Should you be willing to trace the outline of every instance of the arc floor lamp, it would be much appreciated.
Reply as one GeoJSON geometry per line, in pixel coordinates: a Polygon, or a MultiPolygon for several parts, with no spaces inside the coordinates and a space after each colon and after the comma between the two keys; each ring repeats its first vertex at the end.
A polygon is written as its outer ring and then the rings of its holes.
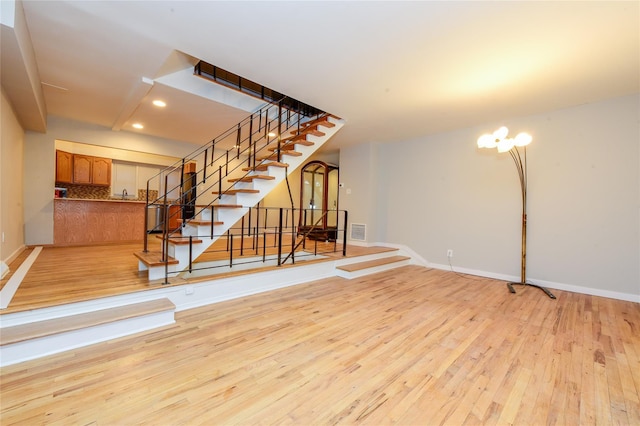
{"type": "Polygon", "coordinates": [[[480,137],[477,142],[479,148],[497,148],[499,153],[503,153],[508,152],[513,160],[518,172],[520,182],[522,201],[522,231],[521,266],[521,280],[519,283],[513,282],[508,282],[507,287],[511,293],[515,293],[514,284],[527,285],[538,288],[547,294],[550,298],[555,299],[555,296],[547,289],[541,286],[531,283],[526,283],[526,249],[527,217],[526,207],[527,189],[527,173],[526,146],[531,143],[532,137],[526,133],[520,133],[514,138],[508,138],[508,130],[505,126],[501,127],[492,134],[485,134],[480,137]],[[522,148],[523,154],[520,153],[520,148],[522,148]]]}

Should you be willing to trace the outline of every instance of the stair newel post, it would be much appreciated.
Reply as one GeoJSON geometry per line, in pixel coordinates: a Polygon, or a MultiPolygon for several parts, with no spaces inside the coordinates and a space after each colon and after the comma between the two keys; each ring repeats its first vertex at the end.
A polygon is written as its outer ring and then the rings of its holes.
{"type": "Polygon", "coordinates": [[[266,260],[266,251],[267,239],[267,235],[266,228],[265,231],[263,233],[263,254],[262,256],[263,260],[263,264],[266,260]]]}
{"type": "MultiPolygon", "coordinates": [[[[163,196],[163,222],[162,224],[163,240],[161,258],[162,261],[167,261],[168,245],[168,211],[167,207],[168,179],[168,175],[165,175],[165,187],[164,185],[165,190],[163,196]]],[[[168,263],[164,266],[168,266],[168,263]]]]}
{"type": "Polygon", "coordinates": [[[277,161],[281,163],[281,151],[280,153],[281,147],[281,141],[282,137],[281,135],[282,115],[282,101],[279,101],[278,106],[278,150],[277,161]]]}
{"type": "Polygon", "coordinates": [[[161,258],[164,263],[165,272],[164,277],[164,284],[168,284],[168,267],[169,269],[168,250],[169,240],[168,229],[169,211],[167,203],[167,199],[168,175],[165,175],[165,187],[163,205],[164,209],[163,232],[162,249],[162,253],[161,258]]]}
{"type": "MultiPolygon", "coordinates": [[[[252,154],[253,136],[253,115],[252,113],[250,117],[249,128],[249,140],[248,161],[248,167],[252,167],[252,154]]],[[[255,157],[253,157],[253,164],[255,167],[255,157]]],[[[255,152],[255,146],[254,148],[254,154],[255,152]]]]}
{"type": "Polygon", "coordinates": [[[210,238],[213,239],[214,237],[214,228],[215,216],[214,207],[215,206],[211,205],[211,217],[210,234],[210,238]]]}
{"type": "MultiPolygon", "coordinates": [[[[291,253],[292,263],[295,264],[295,246],[296,242],[294,224],[293,226],[293,221],[292,219],[291,234],[291,253]]],[[[293,219],[293,214],[294,212],[292,210],[292,217],[293,219]]]]}
{"type": "Polygon", "coordinates": [[[228,240],[230,257],[229,266],[231,269],[233,266],[233,236],[234,235],[230,234],[229,235],[230,238],[228,240]]]}
{"type": "Polygon", "coordinates": [[[344,222],[343,227],[344,225],[343,236],[343,256],[346,256],[347,238],[347,225],[348,213],[345,209],[344,214],[344,222]]]}
{"type": "Polygon", "coordinates": [[[146,204],[144,216],[144,243],[143,252],[147,253],[148,251],[148,236],[149,232],[147,228],[149,212],[149,180],[147,180],[146,187],[146,204]]]}
{"type": "Polygon", "coordinates": [[[279,208],[279,221],[278,238],[277,259],[277,266],[281,266],[282,244],[282,235],[283,213],[283,208],[279,208]]]}
{"type": "MultiPolygon", "coordinates": [[[[229,150],[226,151],[225,168],[225,176],[229,175],[228,174],[229,156],[229,150]]],[[[221,180],[220,181],[221,183],[221,180]]]]}
{"type": "Polygon", "coordinates": [[[244,245],[245,227],[245,216],[243,216],[241,220],[241,229],[240,248],[240,256],[244,255],[243,254],[244,245]]]}
{"type": "Polygon", "coordinates": [[[192,256],[193,240],[193,236],[190,235],[189,238],[189,263],[188,268],[190,274],[192,271],[192,256]]]}

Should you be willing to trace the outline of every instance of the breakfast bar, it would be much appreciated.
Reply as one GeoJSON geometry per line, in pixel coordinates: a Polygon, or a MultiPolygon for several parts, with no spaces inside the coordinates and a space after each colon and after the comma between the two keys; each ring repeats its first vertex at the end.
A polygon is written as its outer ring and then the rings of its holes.
{"type": "Polygon", "coordinates": [[[142,242],[145,231],[145,202],[132,200],[96,199],[54,198],[54,245],[61,246],[96,244],[115,242],[142,242]]]}

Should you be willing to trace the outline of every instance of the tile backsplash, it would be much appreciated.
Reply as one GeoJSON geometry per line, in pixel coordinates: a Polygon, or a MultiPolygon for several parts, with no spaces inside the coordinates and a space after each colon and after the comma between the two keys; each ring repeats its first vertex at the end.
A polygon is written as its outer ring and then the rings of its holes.
{"type": "Polygon", "coordinates": [[[67,193],[67,198],[95,199],[111,199],[111,194],[110,187],[105,187],[86,185],[66,185],[67,193]]]}
{"type": "MultiPolygon", "coordinates": [[[[112,199],[119,199],[122,197],[113,197],[111,194],[111,187],[105,187],[86,185],[75,185],[71,184],[64,187],[66,189],[67,193],[66,197],[76,199],[103,199],[107,200],[112,199]]],[[[138,189],[136,199],[131,196],[127,197],[127,200],[133,200],[146,201],[147,190],[142,189],[138,189]]],[[[152,201],[158,199],[158,190],[149,190],[149,199],[152,201]]]]}

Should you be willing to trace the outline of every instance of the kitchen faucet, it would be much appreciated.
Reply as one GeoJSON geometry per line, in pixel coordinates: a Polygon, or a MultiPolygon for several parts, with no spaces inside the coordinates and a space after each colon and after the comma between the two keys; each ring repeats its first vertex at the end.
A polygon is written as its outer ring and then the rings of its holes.
{"type": "Polygon", "coordinates": [[[127,188],[123,189],[122,194],[122,198],[123,200],[126,199],[126,198],[128,194],[126,189],[127,188]]]}

